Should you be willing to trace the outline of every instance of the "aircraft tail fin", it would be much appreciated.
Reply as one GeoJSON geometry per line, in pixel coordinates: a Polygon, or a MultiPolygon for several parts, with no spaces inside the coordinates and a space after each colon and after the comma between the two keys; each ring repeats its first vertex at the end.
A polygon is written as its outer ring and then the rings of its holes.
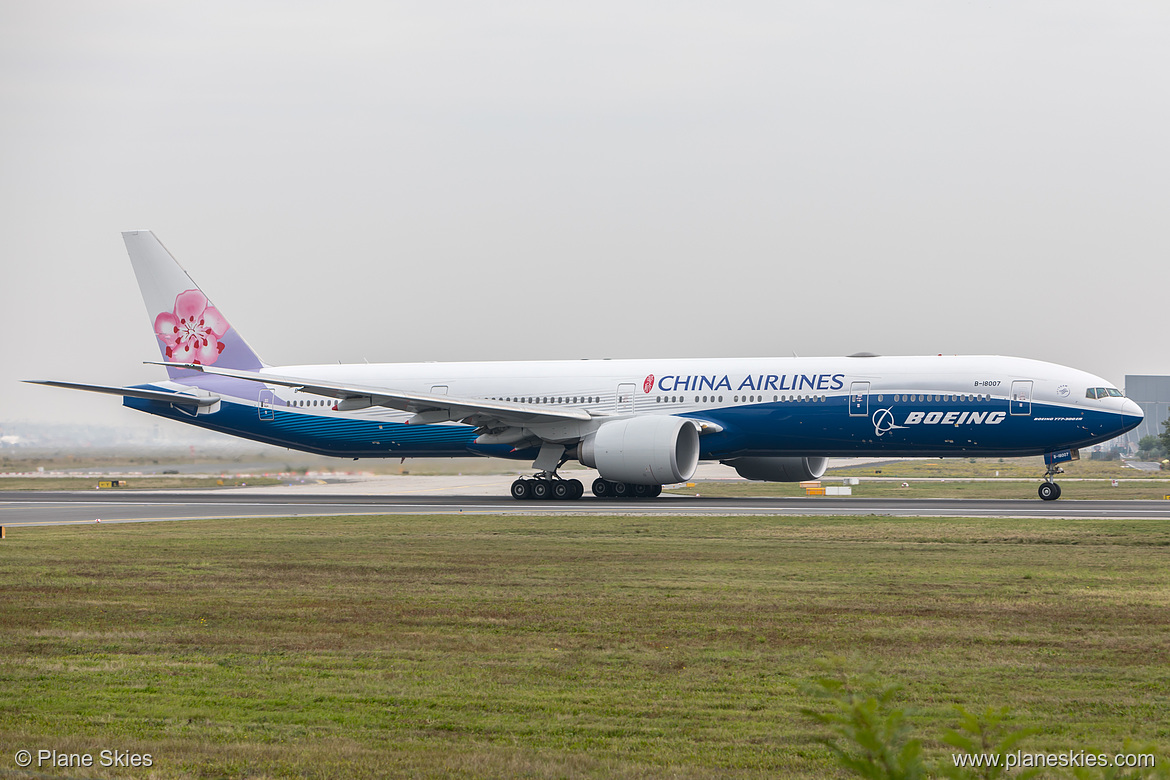
{"type": "MultiPolygon", "coordinates": [[[[130,231],[122,233],[163,358],[167,362],[195,363],[239,370],[256,370],[264,366],[258,356],[151,231],[130,231]]],[[[200,375],[192,370],[167,367],[172,381],[200,375]]]]}

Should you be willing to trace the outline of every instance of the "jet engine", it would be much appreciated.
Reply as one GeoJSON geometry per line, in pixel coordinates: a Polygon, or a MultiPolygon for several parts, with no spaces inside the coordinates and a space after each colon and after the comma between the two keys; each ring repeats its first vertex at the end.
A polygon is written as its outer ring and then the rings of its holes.
{"type": "Polygon", "coordinates": [[[735,468],[739,475],[749,480],[779,482],[796,482],[819,479],[827,469],[827,457],[743,457],[726,460],[722,462],[735,468]]]}
{"type": "Polygon", "coordinates": [[[579,459],[585,466],[597,469],[605,480],[635,484],[658,485],[684,481],[692,476],[698,464],[699,454],[698,432],[693,422],[683,418],[663,415],[648,415],[603,423],[595,433],[582,441],[578,449],[579,459]]]}

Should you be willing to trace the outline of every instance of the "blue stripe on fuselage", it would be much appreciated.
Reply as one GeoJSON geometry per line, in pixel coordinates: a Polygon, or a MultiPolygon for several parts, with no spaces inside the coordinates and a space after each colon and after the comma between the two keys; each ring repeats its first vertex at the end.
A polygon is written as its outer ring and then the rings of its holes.
{"type": "MultiPolygon", "coordinates": [[[[1010,415],[1007,399],[972,402],[870,402],[865,416],[849,416],[849,396],[829,396],[823,401],[788,401],[748,404],[678,414],[720,424],[725,430],[700,437],[701,459],[711,460],[742,456],[820,456],[881,455],[915,457],[1036,455],[1059,449],[1085,447],[1119,435],[1141,421],[1112,412],[1032,402],[1030,415],[1010,415]],[[957,424],[927,423],[925,419],[944,419],[948,412],[983,414],[982,422],[957,424]],[[907,424],[912,412],[921,412],[921,421],[907,424]],[[1000,422],[988,423],[991,413],[1000,413],[1000,422]],[[874,420],[882,409],[890,413],[874,420]]],[[[180,407],[143,399],[123,398],[124,405],[147,413],[270,444],[336,457],[456,457],[474,455],[531,460],[537,450],[513,451],[510,445],[476,446],[474,427],[464,425],[412,425],[297,412],[282,407],[263,409],[272,419],[260,419],[257,406],[224,400],[216,413],[196,416],[180,407]]]]}
{"type": "Polygon", "coordinates": [[[258,406],[223,400],[219,412],[196,416],[183,408],[164,403],[124,397],[124,406],[208,429],[279,446],[325,455],[342,457],[461,457],[476,455],[495,457],[532,459],[536,452],[530,449],[513,453],[510,445],[479,446],[474,444],[475,428],[465,425],[414,425],[299,413],[281,408],[264,408],[264,414],[271,413],[273,419],[260,419],[258,406]]]}

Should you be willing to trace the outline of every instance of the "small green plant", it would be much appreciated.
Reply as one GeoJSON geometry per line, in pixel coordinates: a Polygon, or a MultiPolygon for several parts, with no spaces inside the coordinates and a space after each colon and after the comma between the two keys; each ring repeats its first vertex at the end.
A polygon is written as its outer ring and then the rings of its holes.
{"type": "Polygon", "coordinates": [[[834,659],[822,664],[828,673],[813,679],[806,691],[826,703],[826,711],[807,708],[801,710],[804,715],[828,727],[833,735],[823,739],[840,765],[856,775],[873,780],[911,780],[927,777],[927,768],[923,761],[920,740],[912,738],[905,708],[896,707],[894,698],[900,686],[884,683],[872,676],[852,677],[846,673],[843,659],[834,659]]]}
{"type": "MultiPolygon", "coordinates": [[[[959,719],[958,728],[947,731],[941,741],[962,751],[969,756],[988,755],[1003,756],[1015,750],[1021,741],[1037,732],[1034,728],[1008,729],[1009,708],[1005,707],[998,709],[988,707],[978,716],[957,705],[956,712],[959,719]]],[[[1006,761],[997,766],[957,767],[952,759],[949,765],[941,765],[937,768],[942,776],[967,780],[991,780],[1008,776],[1006,761]]],[[[1013,780],[1023,780],[1034,776],[1041,770],[1030,769],[1010,774],[1013,780]]]]}
{"type": "MultiPolygon", "coordinates": [[[[957,766],[954,752],[934,764],[923,758],[921,739],[913,736],[908,709],[897,705],[896,698],[901,686],[882,680],[871,673],[850,675],[842,658],[821,662],[827,673],[813,679],[805,690],[828,705],[822,709],[804,708],[801,713],[830,729],[832,735],[822,739],[841,767],[858,776],[872,780],[906,780],[929,777],[947,777],[959,780],[995,780],[1009,776],[1006,766],[957,766]]],[[[1022,741],[1037,732],[1032,728],[1011,728],[1009,708],[988,708],[978,715],[956,707],[957,727],[946,732],[941,741],[968,756],[1003,756],[1017,749],[1022,741]]],[[[1024,780],[1035,776],[1040,770],[1011,771],[1011,780],[1024,780]]]]}

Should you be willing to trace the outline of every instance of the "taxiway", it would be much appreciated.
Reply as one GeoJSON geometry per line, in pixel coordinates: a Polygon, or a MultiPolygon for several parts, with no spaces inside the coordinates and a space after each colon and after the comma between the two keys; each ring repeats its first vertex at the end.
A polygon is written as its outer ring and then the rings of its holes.
{"type": "Polygon", "coordinates": [[[220,518],[294,517],[337,515],[445,514],[554,515],[610,514],[638,516],[699,515],[743,515],[947,517],[1154,518],[1170,519],[1170,501],[1060,501],[977,499],[916,499],[847,497],[729,498],[671,495],[649,500],[604,500],[588,497],[572,502],[538,501],[520,502],[501,496],[411,495],[331,495],[228,490],[216,492],[11,492],[0,495],[0,524],[6,527],[123,522],[152,522],[220,518]]]}

